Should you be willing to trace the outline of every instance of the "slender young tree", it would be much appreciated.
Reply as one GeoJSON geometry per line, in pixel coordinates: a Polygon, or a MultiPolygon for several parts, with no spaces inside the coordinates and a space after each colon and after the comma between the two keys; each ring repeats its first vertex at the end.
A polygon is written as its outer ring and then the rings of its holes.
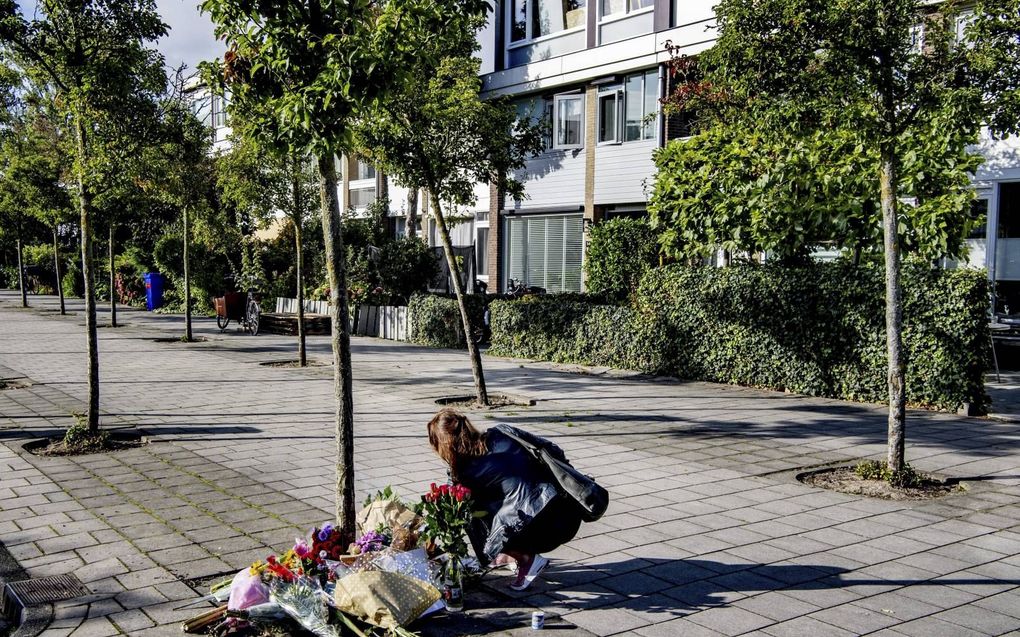
{"type": "Polygon", "coordinates": [[[183,287],[185,314],[183,341],[193,342],[193,301],[191,291],[191,252],[194,220],[210,210],[209,194],[214,190],[215,174],[213,163],[210,131],[190,109],[182,70],[178,70],[165,92],[158,97],[150,141],[143,146],[141,159],[137,162],[138,180],[146,194],[179,211],[182,233],[183,287]]]}
{"type": "MultiPolygon", "coordinates": [[[[466,304],[465,295],[446,220],[447,207],[472,205],[475,201],[475,183],[496,183],[500,190],[517,199],[524,196],[523,184],[512,176],[514,171],[524,167],[527,157],[542,150],[542,133],[539,127],[518,118],[515,106],[506,100],[483,101],[480,97],[479,62],[471,57],[476,26],[484,19],[484,7],[467,20],[444,31],[444,37],[433,44],[438,47],[446,46],[450,56],[436,55],[427,71],[410,78],[359,126],[360,143],[386,171],[412,190],[423,189],[427,192],[453,283],[470,358],[477,403],[488,406],[489,400],[479,348],[472,336],[473,331],[466,304]]],[[[467,18],[473,4],[469,3],[458,13],[467,18]]]]}
{"type": "Polygon", "coordinates": [[[723,0],[717,7],[718,43],[698,58],[698,72],[680,76],[670,100],[678,110],[701,113],[703,132],[691,147],[678,140],[656,155],[659,169],[650,208],[667,252],[696,254],[713,244],[746,249],[748,237],[778,246],[786,242],[809,248],[817,229],[863,241],[880,236],[886,274],[886,330],[888,366],[888,467],[897,472],[904,468],[906,387],[900,261],[905,247],[931,258],[958,252],[970,226],[969,205],[973,197],[968,178],[980,161],[967,147],[977,141],[981,123],[990,119],[999,133],[1015,132],[1019,0],[977,1],[975,24],[959,42],[959,6],[949,2],[936,5],[918,0],[766,0],[750,3],[739,0],[723,0]],[[858,200],[842,212],[818,196],[834,183],[838,201],[858,200]],[[700,193],[690,179],[692,172],[703,180],[700,193]],[[714,184],[710,194],[703,184],[714,184]]]}
{"type": "Polygon", "coordinates": [[[332,305],[332,340],[336,410],[336,523],[346,541],[354,539],[353,413],[349,321],[343,238],[337,184],[336,157],[351,148],[351,126],[364,110],[413,69],[415,39],[432,32],[441,18],[431,4],[414,0],[384,0],[380,2],[360,2],[353,0],[304,0],[282,3],[251,3],[244,0],[205,0],[201,7],[211,15],[218,35],[227,41],[228,50],[221,68],[207,69],[206,77],[212,85],[229,88],[233,109],[245,116],[263,144],[285,154],[314,155],[318,169],[320,208],[332,305]]]}
{"type": "Polygon", "coordinates": [[[73,207],[70,195],[65,185],[70,173],[61,130],[54,122],[51,101],[40,95],[32,95],[29,100],[25,130],[26,136],[18,161],[21,166],[22,186],[27,213],[50,230],[52,235],[55,281],[61,314],[67,314],[62,286],[61,261],[59,234],[60,227],[73,218],[73,207]]]}
{"type": "Polygon", "coordinates": [[[304,317],[304,263],[303,228],[317,210],[315,192],[318,186],[316,179],[307,162],[297,153],[280,154],[272,148],[261,148],[252,134],[244,132],[244,117],[239,114],[235,116],[230,150],[216,159],[216,175],[217,187],[224,202],[231,206],[248,227],[268,223],[278,212],[284,214],[293,226],[295,234],[296,297],[298,301],[298,361],[303,368],[307,363],[304,317]]]}
{"type": "Polygon", "coordinates": [[[119,124],[121,118],[129,117],[138,99],[159,90],[165,81],[161,55],[146,46],[168,33],[151,0],[41,0],[37,5],[37,17],[27,21],[13,0],[3,0],[0,4],[0,41],[16,54],[21,65],[34,81],[53,88],[61,114],[72,123],[76,202],[80,218],[82,268],[84,279],[88,369],[88,403],[86,413],[88,430],[95,435],[99,429],[99,369],[93,245],[94,200],[98,172],[105,166],[104,143],[113,137],[106,132],[119,124]]]}

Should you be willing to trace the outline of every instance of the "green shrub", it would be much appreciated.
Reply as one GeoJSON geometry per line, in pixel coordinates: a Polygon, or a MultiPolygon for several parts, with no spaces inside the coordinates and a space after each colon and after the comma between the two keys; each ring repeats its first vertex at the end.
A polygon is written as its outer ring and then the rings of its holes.
{"type": "Polygon", "coordinates": [[[599,304],[597,299],[574,295],[531,296],[516,300],[495,301],[491,306],[492,343],[489,352],[498,355],[632,369],[658,370],[664,366],[654,323],[641,321],[637,310],[624,306],[599,304]]]}
{"type": "MultiPolygon", "coordinates": [[[[411,342],[433,347],[450,348],[466,348],[463,327],[456,298],[432,294],[414,294],[408,304],[408,319],[411,342]]],[[[480,326],[483,320],[484,304],[481,295],[471,294],[465,297],[472,326],[480,326]]]]}
{"type": "MultiPolygon", "coordinates": [[[[624,308],[546,297],[529,301],[492,304],[493,354],[618,367],[674,376],[859,401],[884,402],[887,396],[884,318],[884,278],[881,266],[836,262],[794,268],[746,265],[723,268],[671,266],[647,271],[630,307],[624,308]]],[[[954,410],[966,402],[980,409],[988,405],[982,382],[988,356],[987,281],[983,272],[968,270],[941,270],[910,264],[904,267],[904,343],[907,355],[907,398],[912,405],[954,410]]]]}
{"type": "Polygon", "coordinates": [[[602,296],[612,300],[620,300],[636,290],[644,273],[657,265],[659,252],[656,234],[644,219],[617,218],[593,226],[590,232],[590,240],[585,261],[585,269],[587,276],[587,288],[593,296],[602,296]]]}
{"type": "Polygon", "coordinates": [[[12,265],[8,266],[0,266],[0,287],[11,289],[17,289],[19,284],[18,269],[16,265],[12,265]]]}

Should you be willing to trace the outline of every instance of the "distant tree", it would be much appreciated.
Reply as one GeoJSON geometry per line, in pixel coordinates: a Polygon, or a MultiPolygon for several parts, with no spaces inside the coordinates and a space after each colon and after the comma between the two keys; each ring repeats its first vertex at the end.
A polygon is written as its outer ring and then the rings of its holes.
{"type": "Polygon", "coordinates": [[[958,8],[953,2],[936,5],[918,0],[724,0],[716,7],[719,40],[696,60],[674,58],[676,86],[667,107],[701,115],[701,132],[689,142],[674,141],[655,155],[659,170],[649,210],[667,251],[679,255],[698,255],[714,247],[772,250],[782,256],[799,256],[822,238],[852,245],[869,245],[881,227],[887,279],[886,319],[889,399],[888,465],[894,472],[904,469],[905,367],[902,340],[901,250],[910,249],[928,257],[957,254],[972,223],[969,208],[973,195],[968,178],[980,161],[967,147],[977,141],[981,123],[990,117],[999,132],[1017,131],[1015,104],[1016,70],[1018,0],[977,1],[975,23],[962,43],[957,41],[958,8]]]}
{"type": "Polygon", "coordinates": [[[66,314],[66,306],[61,282],[60,227],[73,220],[74,213],[72,200],[67,185],[71,177],[71,168],[67,153],[67,140],[55,117],[49,95],[29,95],[24,132],[25,136],[18,155],[13,161],[16,168],[12,176],[19,175],[22,181],[19,186],[23,193],[25,212],[52,232],[55,285],[58,294],[61,314],[66,314]]]}
{"type": "Polygon", "coordinates": [[[21,66],[33,81],[53,88],[61,117],[70,121],[72,127],[76,201],[80,217],[80,231],[84,280],[88,361],[88,402],[86,418],[89,432],[97,435],[99,428],[99,363],[96,319],[93,244],[94,201],[99,180],[97,176],[109,163],[104,142],[114,137],[106,133],[131,113],[138,100],[159,91],[165,83],[162,56],[146,46],[167,33],[167,27],[160,19],[153,0],[41,0],[37,5],[37,17],[27,21],[13,0],[1,0],[0,5],[0,42],[16,55],[21,66]]]}
{"type": "Polygon", "coordinates": [[[524,197],[524,184],[513,177],[514,171],[524,167],[527,158],[542,151],[542,134],[539,128],[519,118],[515,106],[506,99],[482,100],[480,96],[479,61],[470,57],[475,45],[474,32],[485,19],[486,4],[469,1],[452,3],[446,10],[462,19],[446,27],[441,36],[430,43],[432,55],[424,55],[419,64],[422,70],[401,84],[359,126],[360,144],[384,170],[412,189],[427,191],[457,298],[471,363],[477,403],[488,406],[489,402],[479,349],[472,336],[473,330],[467,309],[461,280],[443,208],[472,205],[475,201],[475,185],[480,182],[496,185],[499,191],[517,199],[524,197]]]}
{"type": "Polygon", "coordinates": [[[303,226],[316,212],[317,181],[306,157],[296,153],[279,153],[272,147],[259,146],[254,135],[243,133],[243,116],[235,115],[234,134],[231,138],[230,150],[216,158],[216,181],[223,202],[234,207],[236,212],[262,225],[275,218],[276,213],[284,214],[292,224],[295,236],[296,294],[298,304],[298,359],[301,368],[307,364],[304,318],[304,289],[303,226]]]}
{"type": "Polygon", "coordinates": [[[160,99],[156,119],[156,131],[151,144],[145,146],[140,169],[145,186],[150,196],[157,198],[178,212],[182,227],[183,292],[185,311],[185,332],[182,340],[190,342],[194,341],[192,316],[193,312],[192,279],[190,252],[192,246],[193,222],[196,215],[208,214],[212,206],[209,199],[215,185],[215,170],[209,129],[193,113],[185,93],[183,74],[179,72],[160,99]]]}

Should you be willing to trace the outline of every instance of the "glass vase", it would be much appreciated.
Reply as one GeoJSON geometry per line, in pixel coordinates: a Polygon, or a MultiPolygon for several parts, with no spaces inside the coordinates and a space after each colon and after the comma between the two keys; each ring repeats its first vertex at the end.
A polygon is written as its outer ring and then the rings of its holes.
{"type": "Polygon", "coordinates": [[[463,581],[463,568],[460,557],[455,556],[451,556],[444,566],[443,573],[443,585],[442,592],[445,609],[449,612],[461,612],[464,608],[463,581]]]}

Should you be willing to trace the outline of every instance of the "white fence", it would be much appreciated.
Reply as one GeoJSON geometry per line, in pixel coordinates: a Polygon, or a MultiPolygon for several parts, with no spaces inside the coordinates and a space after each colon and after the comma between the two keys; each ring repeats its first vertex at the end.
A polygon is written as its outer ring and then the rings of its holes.
{"type": "MultiPolygon", "coordinates": [[[[304,311],[307,313],[327,315],[332,314],[329,310],[329,303],[325,301],[304,300],[304,311]]],[[[275,313],[291,313],[296,314],[298,307],[296,298],[289,298],[277,297],[275,313]]]]}
{"type": "Polygon", "coordinates": [[[355,323],[355,331],[357,335],[382,338],[399,341],[409,341],[409,327],[407,306],[359,306],[355,323]]]}
{"type": "MultiPolygon", "coordinates": [[[[352,333],[362,336],[368,336],[400,341],[409,341],[409,326],[407,306],[358,306],[356,316],[352,318],[352,333]]],[[[316,301],[304,300],[304,309],[307,314],[331,315],[330,307],[328,301],[316,301]]],[[[277,297],[275,313],[297,314],[297,299],[277,297]]]]}

